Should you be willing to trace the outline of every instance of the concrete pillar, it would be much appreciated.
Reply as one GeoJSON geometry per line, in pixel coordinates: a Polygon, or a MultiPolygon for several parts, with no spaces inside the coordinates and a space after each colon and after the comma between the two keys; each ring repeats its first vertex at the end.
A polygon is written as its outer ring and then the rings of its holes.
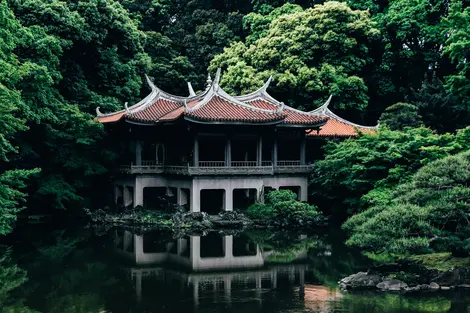
{"type": "Polygon", "coordinates": [[[120,186],[118,185],[114,185],[114,202],[117,206],[118,202],[118,198],[122,195],[121,194],[120,186]]]}
{"type": "Polygon", "coordinates": [[[199,304],[199,283],[196,279],[193,284],[193,297],[194,305],[196,308],[199,304]]]}
{"type": "Polygon", "coordinates": [[[142,270],[140,269],[135,272],[135,286],[137,302],[141,302],[142,296],[142,270]]]}
{"type": "Polygon", "coordinates": [[[274,139],[273,148],[273,166],[277,166],[278,156],[278,147],[277,138],[274,139]]]}
{"type": "Polygon", "coordinates": [[[200,244],[201,246],[200,240],[200,236],[190,236],[189,248],[190,250],[190,263],[192,267],[192,269],[196,270],[199,268],[201,259],[200,256],[200,244]]]}
{"type": "Polygon", "coordinates": [[[134,207],[139,206],[143,206],[143,186],[139,178],[137,176],[136,178],[134,192],[134,207]]]}
{"type": "Polygon", "coordinates": [[[225,294],[226,302],[228,305],[229,307],[231,304],[231,286],[232,278],[230,277],[228,277],[224,279],[224,284],[225,294]]]}
{"type": "Polygon", "coordinates": [[[301,138],[300,149],[300,163],[301,165],[305,165],[306,163],[306,140],[305,135],[301,138]]]}
{"type": "Polygon", "coordinates": [[[224,199],[224,211],[233,211],[233,190],[230,188],[226,189],[225,188],[224,199]]]}
{"type": "Polygon", "coordinates": [[[257,166],[261,166],[262,164],[263,157],[262,152],[262,144],[263,140],[262,136],[259,136],[257,144],[257,166]]]}
{"type": "Polygon", "coordinates": [[[131,187],[125,186],[123,186],[123,203],[125,207],[132,205],[133,201],[133,196],[131,191],[131,187]]]}
{"type": "MultiPolygon", "coordinates": [[[[131,252],[129,248],[131,247],[134,240],[134,236],[131,232],[127,231],[124,231],[123,240],[123,250],[127,252],[131,252]]],[[[134,251],[134,248],[133,249],[134,251]]]]}
{"type": "Polygon", "coordinates": [[[142,164],[142,142],[138,140],[135,143],[136,160],[135,161],[137,166],[141,166],[142,164]]]}
{"type": "Polygon", "coordinates": [[[308,184],[307,179],[305,179],[305,183],[302,184],[299,188],[300,201],[308,201],[308,184]]]}
{"type": "Polygon", "coordinates": [[[187,243],[188,245],[187,239],[179,238],[181,239],[177,239],[177,255],[180,256],[187,250],[187,243]]]}
{"type": "Polygon", "coordinates": [[[191,187],[190,193],[191,191],[190,202],[190,212],[194,213],[195,212],[200,212],[200,189],[196,180],[193,180],[192,189],[191,187]]]}
{"type": "Polygon", "coordinates": [[[193,166],[198,167],[199,165],[199,140],[198,136],[195,136],[194,139],[193,157],[193,166]]]}
{"type": "Polygon", "coordinates": [[[182,189],[184,188],[179,188],[177,189],[176,200],[178,205],[184,205],[188,203],[188,196],[185,190],[182,189]]]}
{"type": "Polygon", "coordinates": [[[265,197],[264,192],[264,186],[260,187],[262,188],[257,189],[256,200],[258,203],[262,203],[266,202],[264,200],[265,197]]]}
{"type": "Polygon", "coordinates": [[[230,167],[231,165],[231,140],[232,139],[228,138],[226,140],[225,162],[225,166],[230,167]]]}
{"type": "Polygon", "coordinates": [[[224,244],[225,258],[233,258],[233,236],[231,235],[229,235],[224,237],[224,244]]]}
{"type": "Polygon", "coordinates": [[[262,276],[259,272],[256,276],[255,281],[256,279],[256,298],[258,301],[260,305],[262,301],[261,291],[262,285],[262,276]]]}

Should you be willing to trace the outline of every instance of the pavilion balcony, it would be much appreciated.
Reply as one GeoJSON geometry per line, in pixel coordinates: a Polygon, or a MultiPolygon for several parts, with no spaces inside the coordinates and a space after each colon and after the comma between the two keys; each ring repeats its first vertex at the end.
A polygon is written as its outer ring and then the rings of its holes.
{"type": "Polygon", "coordinates": [[[167,174],[193,176],[202,175],[263,175],[286,174],[307,174],[311,172],[313,165],[302,165],[300,160],[290,160],[286,161],[278,161],[276,165],[269,161],[262,161],[261,164],[256,161],[231,161],[229,165],[224,161],[199,161],[197,167],[190,163],[183,165],[165,165],[160,163],[149,161],[142,161],[141,165],[120,166],[120,172],[128,174],[167,174]]]}

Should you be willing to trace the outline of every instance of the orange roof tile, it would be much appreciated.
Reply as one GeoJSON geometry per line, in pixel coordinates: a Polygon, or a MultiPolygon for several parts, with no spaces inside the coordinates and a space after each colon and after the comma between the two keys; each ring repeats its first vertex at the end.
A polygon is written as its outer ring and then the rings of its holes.
{"type": "Polygon", "coordinates": [[[374,133],[375,131],[374,129],[361,127],[345,123],[335,118],[330,117],[325,125],[321,127],[319,131],[312,130],[307,136],[318,137],[349,137],[358,136],[358,131],[366,133],[374,133]]]}
{"type": "Polygon", "coordinates": [[[236,122],[244,122],[263,123],[278,122],[285,118],[285,114],[281,113],[268,112],[252,109],[248,105],[246,106],[235,104],[219,96],[214,96],[206,103],[193,111],[187,112],[185,114],[188,118],[204,121],[213,121],[236,122]]]}
{"type": "MultiPolygon", "coordinates": [[[[126,114],[126,119],[133,120],[143,122],[155,122],[159,121],[163,117],[168,116],[168,114],[173,113],[178,109],[182,107],[179,103],[165,99],[157,99],[156,101],[149,105],[139,110],[131,112],[126,114]]],[[[174,119],[180,116],[178,115],[174,115],[173,118],[174,119]]],[[[178,113],[181,115],[182,111],[178,113]]]]}
{"type": "Polygon", "coordinates": [[[326,116],[311,114],[290,108],[291,107],[286,107],[285,110],[287,117],[284,121],[284,124],[289,124],[306,125],[317,124],[323,122],[324,122],[328,119],[326,116]]]}
{"type": "Polygon", "coordinates": [[[96,120],[101,123],[110,123],[119,121],[125,113],[126,112],[120,112],[116,113],[107,115],[99,116],[96,117],[96,120]]]}

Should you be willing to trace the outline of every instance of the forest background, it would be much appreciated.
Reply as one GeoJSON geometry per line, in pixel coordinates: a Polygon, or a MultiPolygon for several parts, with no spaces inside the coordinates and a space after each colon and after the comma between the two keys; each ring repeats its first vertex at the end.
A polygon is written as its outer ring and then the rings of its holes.
{"type": "Polygon", "coordinates": [[[312,186],[319,199],[347,217],[377,205],[389,204],[394,201],[396,187],[413,181],[415,173],[428,163],[465,151],[470,147],[468,120],[470,113],[470,13],[469,2],[452,0],[364,0],[358,1],[258,0],[5,0],[0,2],[0,164],[0,233],[8,233],[21,208],[27,207],[27,214],[67,212],[76,212],[81,208],[99,205],[116,155],[108,145],[103,126],[93,120],[96,106],[103,112],[115,111],[142,98],[148,91],[143,82],[144,74],[151,76],[159,87],[174,94],[188,95],[186,82],[190,81],[197,90],[203,90],[208,72],[213,74],[218,66],[224,70],[222,85],[233,94],[256,90],[272,74],[273,80],[270,91],[276,98],[299,109],[312,110],[333,94],[332,109],[350,121],[373,126],[380,117],[383,125],[377,134],[327,145],[325,159],[317,164],[312,186]]]}

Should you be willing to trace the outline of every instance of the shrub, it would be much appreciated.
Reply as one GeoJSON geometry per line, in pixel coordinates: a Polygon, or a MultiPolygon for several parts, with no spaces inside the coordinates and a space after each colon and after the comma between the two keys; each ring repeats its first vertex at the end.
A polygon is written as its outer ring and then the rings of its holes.
{"type": "Polygon", "coordinates": [[[307,203],[296,200],[297,196],[295,193],[289,190],[271,191],[266,197],[266,204],[257,203],[250,206],[247,211],[247,216],[262,223],[279,226],[286,227],[297,225],[317,224],[323,222],[325,219],[322,214],[318,212],[316,207],[307,203]]]}
{"type": "Polygon", "coordinates": [[[350,230],[351,236],[347,243],[356,246],[374,251],[383,251],[397,253],[438,252],[451,252],[456,256],[465,256],[470,255],[470,222],[468,218],[470,214],[470,151],[432,162],[420,169],[412,178],[410,183],[401,185],[395,189],[391,205],[373,207],[349,219],[343,226],[346,230],[350,230]]]}

